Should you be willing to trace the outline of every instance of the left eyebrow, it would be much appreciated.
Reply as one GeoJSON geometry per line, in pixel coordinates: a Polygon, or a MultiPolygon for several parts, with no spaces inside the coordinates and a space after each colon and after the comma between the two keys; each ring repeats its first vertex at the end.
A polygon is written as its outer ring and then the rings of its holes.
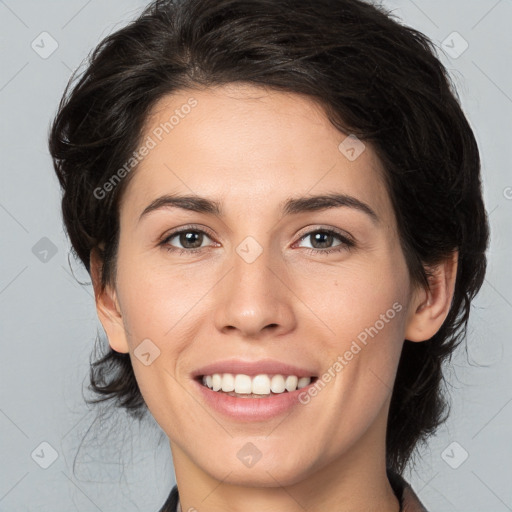
{"type": "MultiPolygon", "coordinates": [[[[379,223],[379,218],[373,209],[367,204],[352,196],[344,194],[325,194],[327,195],[306,196],[293,198],[289,198],[280,204],[280,208],[283,215],[291,215],[305,212],[320,211],[332,208],[347,207],[357,210],[368,215],[374,224],[379,223]]],[[[218,201],[194,195],[164,195],[153,200],[144,210],[139,217],[138,222],[145,216],[153,211],[164,208],[178,208],[200,213],[210,214],[222,218],[224,214],[221,203],[218,201]]]]}
{"type": "Polygon", "coordinates": [[[379,224],[379,218],[373,209],[369,205],[358,199],[350,195],[333,193],[324,195],[297,197],[299,198],[290,198],[282,203],[281,207],[284,215],[301,213],[309,211],[319,211],[332,208],[347,207],[352,208],[366,214],[375,224],[379,224]]]}

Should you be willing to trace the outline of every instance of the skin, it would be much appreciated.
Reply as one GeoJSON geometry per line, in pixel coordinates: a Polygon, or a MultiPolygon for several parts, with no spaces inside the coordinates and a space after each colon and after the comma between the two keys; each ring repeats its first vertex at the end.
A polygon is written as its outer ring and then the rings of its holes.
{"type": "Polygon", "coordinates": [[[384,185],[381,164],[370,145],[352,162],[337,147],[347,137],[330,124],[322,110],[309,98],[242,84],[200,90],[184,90],[160,100],[147,121],[144,138],[192,97],[199,103],[143,159],[125,190],[120,207],[120,241],[115,285],[100,289],[101,262],[95,250],[90,257],[98,314],[113,350],[130,354],[136,378],[149,410],[169,438],[183,511],[271,511],[294,512],[308,510],[398,512],[399,505],[385,474],[385,433],[391,393],[404,338],[420,343],[435,334],[448,314],[456,275],[457,255],[437,266],[429,290],[412,284],[399,242],[394,212],[384,185]],[[269,357],[315,370],[320,377],[367,327],[374,325],[397,302],[403,307],[311,401],[269,421],[239,422],[207,408],[192,384],[190,373],[203,365],[231,357],[253,360],[269,357]],[[279,206],[287,198],[332,193],[345,193],[369,205],[378,217],[377,223],[361,211],[347,206],[281,216],[279,206]],[[222,202],[224,217],[173,208],[155,210],[138,221],[143,209],[160,195],[173,193],[197,195],[222,202]],[[176,236],[166,243],[178,251],[169,253],[160,243],[175,229],[191,224],[191,232],[206,228],[199,253],[180,254],[179,249],[190,250],[195,246],[176,236]],[[248,235],[254,238],[263,250],[260,256],[249,264],[235,250],[248,235]],[[146,337],[160,349],[160,355],[147,367],[133,353],[146,337]],[[354,239],[356,246],[348,249],[338,238],[316,242],[313,234],[328,228],[340,230],[354,239]],[[250,469],[237,458],[237,453],[247,442],[252,442],[263,455],[250,469]],[[323,254],[319,251],[342,247],[342,251],[323,254]]]}

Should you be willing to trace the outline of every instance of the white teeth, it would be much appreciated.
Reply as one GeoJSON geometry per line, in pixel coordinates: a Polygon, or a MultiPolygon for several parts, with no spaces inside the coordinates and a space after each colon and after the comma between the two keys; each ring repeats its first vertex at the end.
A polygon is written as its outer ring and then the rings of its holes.
{"type": "Polygon", "coordinates": [[[281,393],[285,391],[285,381],[282,375],[274,375],[271,380],[270,388],[273,393],[281,393]]]}
{"type": "Polygon", "coordinates": [[[234,391],[237,393],[241,393],[250,394],[252,389],[251,377],[241,374],[237,374],[234,380],[234,391]]]}
{"type": "Polygon", "coordinates": [[[235,387],[234,386],[234,376],[231,374],[224,374],[222,380],[222,391],[227,392],[229,392],[234,391],[235,387]]]}
{"type": "Polygon", "coordinates": [[[222,385],[222,376],[219,374],[214,374],[212,377],[212,388],[214,391],[218,391],[221,389],[222,385]]]}
{"type": "Polygon", "coordinates": [[[252,380],[252,393],[256,394],[265,395],[270,394],[271,389],[270,384],[270,380],[268,376],[264,374],[255,376],[252,380]]]}
{"type": "Polygon", "coordinates": [[[299,379],[298,378],[298,383],[297,385],[298,389],[302,388],[310,384],[311,379],[308,377],[303,377],[299,379]]]}
{"type": "Polygon", "coordinates": [[[286,379],[285,388],[286,386],[287,391],[293,391],[297,389],[298,377],[294,376],[288,376],[286,379]]]}
{"type": "Polygon", "coordinates": [[[309,385],[311,381],[311,377],[303,377],[299,378],[293,375],[285,376],[278,374],[270,376],[266,374],[260,374],[253,377],[243,374],[235,374],[226,373],[203,376],[202,380],[203,384],[214,391],[233,392],[237,394],[247,394],[270,395],[270,393],[279,394],[286,391],[291,392],[309,385]]]}

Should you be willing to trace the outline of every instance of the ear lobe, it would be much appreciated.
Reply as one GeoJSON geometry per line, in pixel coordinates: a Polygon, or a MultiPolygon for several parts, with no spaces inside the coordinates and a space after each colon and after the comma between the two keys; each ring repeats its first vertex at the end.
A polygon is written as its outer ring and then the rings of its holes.
{"type": "Polygon", "coordinates": [[[108,285],[103,288],[101,282],[103,263],[102,259],[97,248],[92,248],[90,255],[90,270],[96,304],[97,313],[109,341],[111,348],[117,352],[124,353],[128,353],[129,351],[124,325],[120,309],[115,290],[108,285]]]}
{"type": "Polygon", "coordinates": [[[428,279],[429,285],[428,289],[421,288],[415,291],[411,306],[408,322],[405,333],[405,339],[415,342],[426,341],[436,334],[444,322],[450,310],[455,287],[458,264],[458,251],[454,251],[450,257],[434,267],[430,269],[430,274],[428,279]]]}

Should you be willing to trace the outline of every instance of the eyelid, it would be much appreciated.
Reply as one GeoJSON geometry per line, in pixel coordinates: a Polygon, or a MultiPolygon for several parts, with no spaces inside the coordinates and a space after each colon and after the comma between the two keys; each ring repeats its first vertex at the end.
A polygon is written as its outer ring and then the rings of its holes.
{"type": "Polygon", "coordinates": [[[178,228],[173,229],[166,233],[161,237],[160,241],[164,241],[185,231],[192,231],[203,232],[207,234],[211,239],[215,238],[212,231],[208,228],[206,226],[194,224],[188,224],[190,225],[185,225],[178,228]]]}
{"type": "Polygon", "coordinates": [[[316,232],[331,232],[336,234],[345,239],[351,243],[355,244],[355,238],[347,232],[338,228],[330,226],[315,225],[317,226],[309,226],[303,229],[303,234],[296,235],[299,237],[299,241],[303,240],[306,237],[316,232]]]}

